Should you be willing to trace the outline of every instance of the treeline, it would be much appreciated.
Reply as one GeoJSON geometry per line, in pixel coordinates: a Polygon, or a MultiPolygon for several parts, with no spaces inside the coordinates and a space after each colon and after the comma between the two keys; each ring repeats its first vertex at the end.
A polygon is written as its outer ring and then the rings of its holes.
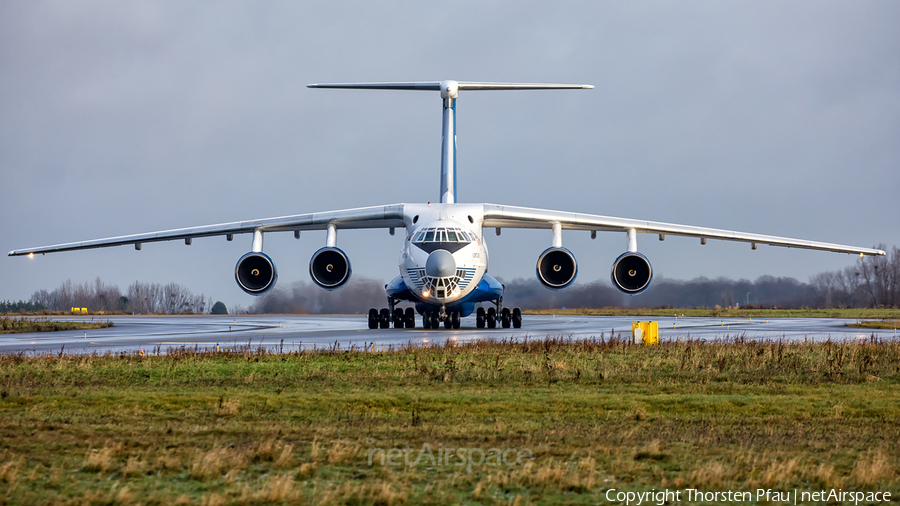
{"type": "Polygon", "coordinates": [[[68,311],[73,307],[85,307],[90,312],[161,313],[166,314],[195,313],[206,313],[211,303],[203,294],[195,295],[188,289],[176,283],[163,284],[134,282],[123,293],[118,286],[105,283],[98,277],[94,282],[78,284],[68,280],[52,291],[40,290],[33,293],[29,302],[42,309],[53,311],[68,311]]]}
{"type": "Polygon", "coordinates": [[[900,307],[900,249],[895,247],[888,251],[884,245],[878,245],[879,249],[887,250],[888,255],[881,257],[866,257],[858,259],[856,265],[842,270],[821,273],[811,278],[811,283],[817,294],[816,305],[823,307],[900,307]]]}
{"type": "Polygon", "coordinates": [[[656,279],[647,291],[637,296],[625,296],[607,282],[596,282],[575,286],[555,292],[547,289],[535,279],[517,279],[506,283],[505,305],[516,306],[526,309],[565,308],[636,307],[658,308],[663,307],[689,307],[704,308],[746,306],[794,308],[815,306],[817,298],[814,287],[791,278],[777,278],[770,276],[763,276],[754,281],[744,280],[698,278],[688,281],[656,279]]]}
{"type": "Polygon", "coordinates": [[[386,307],[387,303],[383,282],[368,278],[351,278],[341,290],[331,291],[325,290],[308,281],[298,281],[286,287],[275,288],[258,298],[248,309],[249,313],[262,314],[271,313],[294,314],[363,314],[373,307],[386,307]]]}
{"type": "Polygon", "coordinates": [[[36,312],[48,309],[45,306],[28,301],[23,301],[21,300],[16,302],[10,301],[0,301],[0,314],[5,313],[30,312],[36,312]]]}

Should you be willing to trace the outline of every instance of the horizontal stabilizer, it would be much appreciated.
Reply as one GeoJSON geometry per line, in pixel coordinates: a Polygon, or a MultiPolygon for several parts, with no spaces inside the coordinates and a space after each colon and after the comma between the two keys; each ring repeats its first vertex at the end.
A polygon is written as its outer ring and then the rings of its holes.
{"type": "MultiPolygon", "coordinates": [[[[440,91],[442,83],[447,81],[429,81],[427,82],[392,82],[370,83],[342,83],[308,84],[307,88],[367,89],[398,90],[440,91]]],[[[529,90],[552,89],[592,89],[593,85],[573,84],[522,83],[499,83],[455,81],[459,90],[529,90]]]]}
{"type": "Polygon", "coordinates": [[[316,84],[308,84],[307,88],[325,88],[348,89],[372,89],[395,90],[409,90],[432,91],[440,91],[440,82],[391,82],[389,83],[338,83],[316,84]]]}

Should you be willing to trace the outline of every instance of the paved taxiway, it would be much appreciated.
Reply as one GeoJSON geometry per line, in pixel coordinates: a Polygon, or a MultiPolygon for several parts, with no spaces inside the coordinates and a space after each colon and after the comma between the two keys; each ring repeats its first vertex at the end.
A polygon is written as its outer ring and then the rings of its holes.
{"type": "MultiPolygon", "coordinates": [[[[181,346],[206,348],[242,346],[246,345],[283,347],[284,351],[306,348],[338,347],[342,349],[371,347],[379,349],[411,343],[439,344],[449,340],[460,342],[489,338],[538,339],[550,336],[576,339],[608,337],[612,333],[630,336],[632,321],[658,321],[662,340],[687,339],[719,340],[730,338],[804,340],[823,341],[829,339],[839,341],[869,339],[873,334],[883,340],[900,338],[893,330],[858,329],[844,326],[856,320],[812,318],[776,318],[768,319],[657,317],[537,316],[525,315],[522,329],[476,329],[474,317],[464,318],[460,330],[391,329],[368,330],[364,316],[304,316],[282,315],[229,317],[209,316],[112,316],[107,318],[116,324],[110,328],[92,330],[0,335],[0,353],[57,353],[64,349],[66,353],[97,353],[143,350],[154,353],[181,346]]],[[[64,320],[91,321],[91,317],[81,318],[59,318],[64,320]]]]}

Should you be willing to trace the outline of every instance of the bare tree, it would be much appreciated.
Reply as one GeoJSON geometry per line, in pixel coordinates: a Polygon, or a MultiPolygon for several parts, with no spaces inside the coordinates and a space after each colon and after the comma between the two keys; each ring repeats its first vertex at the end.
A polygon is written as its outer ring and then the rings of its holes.
{"type": "Polygon", "coordinates": [[[92,283],[75,284],[70,280],[65,281],[56,289],[51,291],[39,290],[33,293],[30,299],[32,303],[41,304],[49,309],[57,311],[66,311],[73,307],[84,307],[93,312],[112,312],[117,311],[145,313],[205,313],[209,302],[204,295],[195,295],[186,288],[174,283],[166,285],[141,283],[137,281],[128,287],[124,296],[118,286],[104,283],[98,276],[92,283]]]}

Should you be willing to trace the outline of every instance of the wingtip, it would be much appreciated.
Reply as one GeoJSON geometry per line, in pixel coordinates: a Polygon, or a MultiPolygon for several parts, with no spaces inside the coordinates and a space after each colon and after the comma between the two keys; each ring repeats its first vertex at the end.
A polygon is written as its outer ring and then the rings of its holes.
{"type": "Polygon", "coordinates": [[[584,84],[583,89],[594,89],[594,85],[585,85],[584,84]]]}

